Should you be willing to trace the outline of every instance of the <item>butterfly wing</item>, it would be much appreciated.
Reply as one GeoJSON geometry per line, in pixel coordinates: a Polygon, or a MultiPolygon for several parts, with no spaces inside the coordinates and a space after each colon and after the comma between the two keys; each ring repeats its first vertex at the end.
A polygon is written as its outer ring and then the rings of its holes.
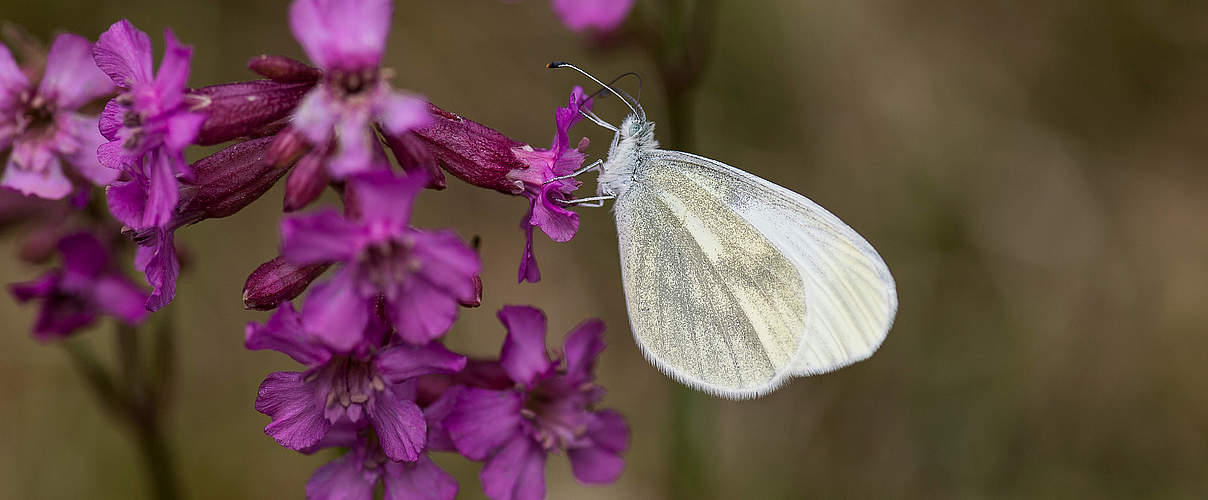
{"type": "Polygon", "coordinates": [[[635,338],[652,363],[682,382],[710,393],[733,398],[754,397],[774,389],[785,377],[826,372],[868,357],[884,339],[896,310],[896,290],[886,265],[867,242],[837,218],[801,195],[716,161],[686,153],[655,151],[647,157],[642,170],[615,206],[626,295],[635,338]]]}

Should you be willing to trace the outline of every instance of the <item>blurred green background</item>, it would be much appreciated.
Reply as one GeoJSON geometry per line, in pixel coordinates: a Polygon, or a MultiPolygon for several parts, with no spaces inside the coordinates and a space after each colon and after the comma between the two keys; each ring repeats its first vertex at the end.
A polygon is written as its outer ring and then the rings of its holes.
{"type": "MultiPolygon", "coordinates": [[[[1208,496],[1208,55],[1208,2],[1043,0],[1022,2],[769,0],[720,2],[711,58],[695,99],[696,152],[730,163],[809,196],[844,219],[877,247],[897,278],[901,305],[894,328],[874,358],[834,373],[795,381],[769,396],[744,403],[702,398],[697,406],[703,497],[722,498],[1200,498],[1208,496]]],[[[672,482],[669,409],[676,386],[644,361],[631,340],[620,285],[614,226],[608,209],[582,209],[582,230],[566,245],[538,236],[537,251],[544,278],[539,284],[516,285],[524,201],[450,181],[449,189],[421,196],[416,223],[483,237],[484,307],[465,311],[449,337],[452,346],[478,355],[496,354],[504,333],[493,314],[503,304],[534,304],[548,311],[552,342],[584,317],[599,316],[610,325],[599,375],[609,392],[604,404],[627,414],[634,432],[625,474],[610,487],[576,485],[563,458],[552,459],[547,473],[550,498],[663,498],[672,482]]],[[[246,273],[276,253],[280,188],[236,216],[183,229],[177,242],[193,256],[172,309],[179,332],[179,376],[169,428],[189,498],[301,498],[306,479],[327,456],[308,457],[283,449],[261,433],[267,418],[251,409],[259,382],[268,371],[298,368],[284,355],[242,349],[243,324],[266,316],[241,309],[240,293],[246,273]]],[[[635,70],[645,77],[644,106],[657,123],[666,111],[652,58],[637,45],[599,50],[559,24],[544,0],[398,1],[385,65],[396,69],[395,85],[522,140],[544,146],[553,132],[553,110],[581,78],[542,67],[553,58],[573,61],[603,77],[635,70]]],[[[100,411],[60,348],[37,345],[28,335],[33,311],[0,298],[0,449],[0,498],[145,498],[144,472],[127,434],[100,411]]],[[[165,25],[195,47],[192,86],[252,78],[242,62],[262,52],[303,57],[288,29],[286,1],[2,1],[0,16],[47,40],[58,29],[95,37],[115,20],[127,16],[157,42],[165,25]]],[[[446,455],[437,459],[461,479],[463,498],[481,498],[476,464],[446,455]]],[[[7,256],[0,263],[0,282],[26,280],[41,271],[7,256]]],[[[609,135],[585,123],[574,131],[592,137],[591,155],[605,154],[609,135]]],[[[112,340],[107,323],[79,339],[106,353],[112,340]]],[[[600,103],[601,114],[617,122],[622,109],[615,100],[600,103]]],[[[12,238],[0,245],[3,256],[15,255],[12,238]]]]}

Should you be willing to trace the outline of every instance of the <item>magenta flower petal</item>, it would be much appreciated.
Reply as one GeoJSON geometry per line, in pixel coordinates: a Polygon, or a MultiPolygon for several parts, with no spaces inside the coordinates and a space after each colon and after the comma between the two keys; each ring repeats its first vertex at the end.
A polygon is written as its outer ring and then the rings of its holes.
{"type": "MultiPolygon", "coordinates": [[[[380,229],[391,233],[402,231],[410,218],[411,208],[417,195],[427,185],[427,180],[421,175],[398,176],[388,170],[362,173],[350,178],[348,182],[359,214],[363,217],[387,225],[380,229]]],[[[392,234],[383,234],[378,237],[386,237],[392,234]]]]}
{"type": "Polygon", "coordinates": [[[330,136],[341,111],[340,105],[327,89],[322,86],[313,90],[304,97],[294,112],[291,126],[313,144],[325,144],[330,136]]]}
{"type": "Polygon", "coordinates": [[[384,500],[451,500],[456,497],[458,490],[458,484],[452,476],[440,468],[425,455],[421,455],[414,463],[389,462],[385,464],[382,477],[384,484],[384,500]]]}
{"type": "Polygon", "coordinates": [[[533,232],[534,226],[529,223],[536,200],[531,200],[529,212],[525,216],[522,222],[521,227],[525,234],[525,244],[520,265],[518,271],[518,282],[526,282],[535,283],[540,281],[541,275],[535,256],[533,248],[533,232]]]}
{"type": "Polygon", "coordinates": [[[424,344],[447,332],[457,318],[459,304],[456,299],[444,293],[438,288],[423,280],[413,277],[401,286],[396,296],[388,298],[388,316],[397,329],[400,337],[413,344],[424,344]]]}
{"type": "Polygon", "coordinates": [[[26,168],[16,163],[17,155],[15,151],[9,158],[3,176],[0,180],[0,185],[26,194],[48,199],[62,199],[72,192],[74,187],[70,180],[65,175],[57,158],[51,155],[48,162],[44,164],[40,170],[26,168]]]}
{"type": "Polygon", "coordinates": [[[313,332],[328,345],[338,351],[347,352],[353,349],[363,338],[363,332],[369,321],[368,301],[359,294],[351,273],[348,268],[337,271],[331,280],[314,286],[304,304],[303,311],[303,323],[308,331],[313,332]]]}
{"type": "Polygon", "coordinates": [[[169,230],[156,229],[155,239],[151,244],[139,247],[136,252],[136,267],[144,273],[148,284],[152,286],[153,290],[146,303],[146,308],[151,311],[156,311],[162,308],[172,301],[176,292],[176,283],[179,276],[180,266],[175,249],[173,232],[169,230]]]}
{"type": "Polygon", "coordinates": [[[192,48],[181,44],[177,39],[171,29],[165,29],[164,35],[165,49],[159,68],[154,80],[154,85],[158,95],[159,102],[168,107],[174,106],[181,102],[189,74],[189,67],[191,60],[192,48]]]}
{"type": "Polygon", "coordinates": [[[467,359],[463,356],[452,352],[439,343],[434,342],[421,346],[397,345],[382,351],[375,357],[374,366],[386,381],[392,383],[400,383],[408,379],[428,374],[457,372],[464,368],[467,359]]]}
{"type": "Polygon", "coordinates": [[[368,110],[363,108],[345,108],[334,126],[337,144],[337,149],[328,159],[327,170],[334,179],[341,179],[349,175],[371,169],[374,165],[374,149],[379,147],[376,136],[368,126],[369,120],[368,110]]]}
{"type": "Polygon", "coordinates": [[[104,138],[98,131],[96,117],[64,112],[57,115],[55,119],[56,134],[54,140],[58,153],[72,165],[77,173],[98,186],[105,186],[116,180],[120,175],[120,170],[105,167],[99,163],[96,154],[98,147],[106,142],[104,138]]]}
{"type": "Polygon", "coordinates": [[[294,0],[290,10],[290,25],[294,35],[313,62],[327,69],[357,69],[378,66],[391,22],[392,6],[390,0],[294,0]]]}
{"type": "Polygon", "coordinates": [[[579,215],[554,200],[550,191],[554,185],[549,184],[542,187],[538,199],[539,203],[534,206],[530,220],[531,224],[538,227],[553,240],[559,242],[569,241],[577,232],[579,225],[579,215]]]}
{"type": "Polygon", "coordinates": [[[323,402],[316,396],[314,387],[304,382],[304,374],[295,372],[273,372],[261,383],[255,405],[256,410],[270,417],[272,421],[265,427],[265,433],[271,437],[284,447],[296,450],[304,449],[318,442],[328,431],[330,424],[321,411],[323,402]]]}
{"type": "Polygon", "coordinates": [[[564,357],[567,367],[567,376],[582,377],[590,378],[594,370],[595,359],[604,349],[603,334],[605,327],[604,323],[596,318],[584,322],[574,328],[567,336],[564,342],[564,357]]]}
{"type": "Polygon", "coordinates": [[[93,53],[96,66],[105,73],[120,87],[129,88],[140,82],[152,82],[152,51],[149,37],[143,32],[137,29],[127,20],[124,19],[112,25],[106,32],[102,33],[93,49],[93,53]]]}
{"type": "MultiPolygon", "coordinates": [[[[164,143],[170,151],[178,152],[182,150],[187,146],[196,138],[205,120],[205,115],[198,113],[177,113],[166,120],[167,132],[164,138],[164,143]]],[[[182,159],[180,168],[184,168],[182,159]]]]}
{"type": "Polygon", "coordinates": [[[422,412],[415,402],[398,396],[394,393],[392,387],[380,392],[368,402],[367,409],[383,451],[392,460],[413,462],[417,460],[425,444],[427,432],[426,423],[422,412]]]}
{"type": "Polygon", "coordinates": [[[331,357],[331,352],[325,348],[310,334],[304,329],[301,315],[294,309],[293,305],[287,302],[281,305],[269,320],[262,326],[256,323],[249,323],[245,330],[245,347],[250,350],[272,349],[285,354],[302,364],[309,366],[316,366],[327,362],[331,357]]]}
{"type": "Polygon", "coordinates": [[[587,447],[568,450],[567,455],[571,463],[573,473],[578,480],[590,484],[605,484],[613,481],[620,476],[624,468],[624,459],[617,453],[597,447],[587,447]]]}
{"type": "Polygon", "coordinates": [[[550,371],[554,365],[549,358],[545,348],[546,320],[543,312],[535,308],[523,306],[506,306],[497,313],[508,332],[500,356],[500,362],[505,370],[513,380],[528,387],[532,387],[538,377],[550,371]]]}
{"type": "Polygon", "coordinates": [[[465,388],[458,397],[455,407],[445,420],[444,423],[457,450],[471,460],[483,460],[493,451],[519,432],[522,420],[521,411],[523,403],[522,395],[510,390],[501,391],[473,388],[465,388]]]}
{"type": "Polygon", "coordinates": [[[282,221],[281,229],[282,237],[282,256],[293,264],[302,265],[334,261],[351,260],[360,252],[364,244],[360,225],[347,220],[333,210],[328,209],[310,215],[289,217],[282,221]]]}
{"type": "Polygon", "coordinates": [[[149,313],[146,304],[148,296],[145,292],[124,278],[112,277],[105,277],[97,280],[95,287],[97,303],[100,310],[123,321],[128,324],[137,324],[144,320],[149,313]]]}
{"type": "Polygon", "coordinates": [[[53,101],[59,109],[74,110],[94,99],[112,92],[114,88],[112,81],[99,69],[93,59],[92,44],[88,39],[77,35],[65,33],[57,36],[53,43],[47,56],[46,67],[37,93],[40,97],[53,101]]]}
{"type": "Polygon", "coordinates": [[[398,136],[409,130],[426,125],[432,120],[427,110],[427,101],[422,98],[394,91],[390,91],[382,100],[377,111],[377,118],[383,128],[389,135],[398,136]]]}
{"type": "Polygon", "coordinates": [[[27,89],[29,85],[28,79],[17,64],[10,51],[4,44],[0,43],[0,110],[13,105],[18,98],[21,91],[27,89]]]}
{"type": "Polygon", "coordinates": [[[377,469],[368,469],[364,467],[365,458],[364,454],[354,449],[342,456],[318,468],[313,474],[306,484],[306,500],[373,500],[375,489],[379,474],[377,469]]]}
{"type": "Polygon", "coordinates": [[[424,264],[420,272],[429,282],[460,301],[470,302],[477,298],[479,291],[474,278],[481,271],[481,264],[476,252],[464,244],[456,234],[451,231],[425,232],[410,232],[415,241],[413,256],[424,264]]]}
{"type": "Polygon", "coordinates": [[[151,171],[148,178],[150,183],[141,224],[134,227],[137,229],[166,226],[171,219],[179,198],[178,184],[175,176],[177,159],[161,151],[155,151],[148,159],[151,171]]]}
{"type": "MultiPolygon", "coordinates": [[[[463,386],[455,385],[448,388],[433,402],[423,409],[428,424],[427,449],[431,451],[442,451],[455,452],[456,448],[446,427],[445,419],[454,409],[463,386]]],[[[430,378],[420,379],[420,385],[426,380],[433,380],[430,378]]]]}
{"type": "Polygon", "coordinates": [[[552,0],[551,6],[553,10],[565,26],[575,31],[584,31],[590,29],[595,29],[601,31],[610,31],[618,27],[625,19],[634,5],[634,0],[552,0]]]}
{"type": "Polygon", "coordinates": [[[517,435],[486,463],[480,474],[485,494],[493,500],[541,500],[545,498],[545,487],[544,474],[546,454],[537,444],[526,436],[517,435]]]}
{"type": "Polygon", "coordinates": [[[142,224],[142,216],[146,202],[147,193],[135,179],[130,181],[120,181],[110,185],[106,190],[106,196],[110,213],[126,226],[137,227],[142,224]]]}

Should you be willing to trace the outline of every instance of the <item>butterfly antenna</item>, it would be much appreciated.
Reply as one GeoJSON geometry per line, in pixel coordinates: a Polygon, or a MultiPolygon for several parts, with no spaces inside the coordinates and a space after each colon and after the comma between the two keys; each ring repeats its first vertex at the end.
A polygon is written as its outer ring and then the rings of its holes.
{"type": "MultiPolygon", "coordinates": [[[[636,101],[640,102],[642,90],[642,85],[643,83],[640,75],[635,72],[627,72],[616,77],[607,83],[611,86],[614,85],[619,81],[628,76],[634,76],[638,81],[638,89],[636,98],[632,98],[636,101]]],[[[593,99],[609,89],[603,88],[603,87],[590,95],[587,99],[593,99]]]]}
{"type": "Polygon", "coordinates": [[[644,116],[630,101],[626,96],[619,92],[608,84],[605,83],[583,70],[567,62],[556,61],[547,64],[547,68],[555,69],[566,68],[572,69],[582,74],[613,94],[625,102],[626,106],[630,108],[635,115],[644,116]]]}

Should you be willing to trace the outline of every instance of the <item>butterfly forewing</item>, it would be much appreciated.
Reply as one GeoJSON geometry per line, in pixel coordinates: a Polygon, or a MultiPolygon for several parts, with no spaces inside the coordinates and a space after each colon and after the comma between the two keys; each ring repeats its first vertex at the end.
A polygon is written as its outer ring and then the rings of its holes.
{"type": "Polygon", "coordinates": [[[770,241],[798,272],[802,281],[807,319],[791,369],[793,375],[809,375],[833,370],[868,357],[877,349],[892,324],[897,306],[896,288],[889,270],[877,252],[857,233],[832,214],[803,196],[770,182],[716,161],[687,153],[656,151],[650,154],[649,164],[678,172],[722,204],[770,241]]]}
{"type": "Polygon", "coordinates": [[[770,391],[793,369],[806,323],[804,280],[791,260],[766,237],[717,195],[720,187],[704,185],[699,177],[671,162],[654,162],[615,204],[625,291],[635,339],[655,365],[688,385],[726,397],[750,397],[770,391]]]}

